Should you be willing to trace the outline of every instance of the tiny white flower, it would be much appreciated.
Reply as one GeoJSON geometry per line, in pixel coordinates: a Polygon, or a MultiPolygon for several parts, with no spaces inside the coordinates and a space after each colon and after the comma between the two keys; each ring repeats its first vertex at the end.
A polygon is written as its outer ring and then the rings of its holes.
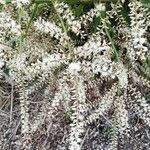
{"type": "Polygon", "coordinates": [[[0,4],[4,4],[2,5],[6,4],[6,1],[5,0],[0,0],[0,4]]]}
{"type": "Polygon", "coordinates": [[[145,38],[141,38],[139,39],[140,41],[139,40],[140,44],[144,44],[146,41],[146,39],[145,38]]]}
{"type": "Polygon", "coordinates": [[[0,61],[0,69],[4,66],[4,62],[1,58],[0,61]]]}
{"type": "Polygon", "coordinates": [[[141,29],[143,28],[139,29],[139,33],[138,31],[139,36],[141,36],[146,32],[145,29],[141,29]]]}
{"type": "Polygon", "coordinates": [[[72,63],[68,66],[70,67],[68,68],[70,73],[76,73],[80,71],[81,69],[80,63],[72,63]]]}
{"type": "Polygon", "coordinates": [[[126,0],[121,0],[122,3],[126,2],[124,1],[126,0]]]}
{"type": "Polygon", "coordinates": [[[3,51],[4,47],[1,43],[0,46],[0,52],[3,51]]]}
{"type": "Polygon", "coordinates": [[[100,11],[106,11],[104,10],[106,9],[104,5],[105,4],[99,3],[97,4],[96,5],[96,9],[100,11]]]}
{"type": "Polygon", "coordinates": [[[124,70],[120,72],[117,76],[118,76],[119,82],[121,88],[126,88],[128,84],[128,79],[127,70],[125,68],[124,70]]]}
{"type": "Polygon", "coordinates": [[[23,5],[28,5],[30,2],[30,0],[14,0],[11,2],[17,4],[17,7],[21,7],[23,3],[23,5]]]}

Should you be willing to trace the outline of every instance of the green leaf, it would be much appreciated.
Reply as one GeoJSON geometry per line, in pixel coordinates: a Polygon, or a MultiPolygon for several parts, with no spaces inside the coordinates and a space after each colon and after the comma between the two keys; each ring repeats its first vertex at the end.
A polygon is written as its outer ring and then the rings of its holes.
{"type": "Polygon", "coordinates": [[[9,3],[11,3],[12,0],[5,0],[6,4],[9,3]]]}
{"type": "Polygon", "coordinates": [[[76,16],[80,16],[83,12],[83,6],[84,8],[83,4],[80,4],[79,6],[74,9],[73,10],[73,11],[76,16]]]}
{"type": "Polygon", "coordinates": [[[32,3],[41,4],[46,3],[50,3],[50,0],[36,0],[32,3]]]}
{"type": "Polygon", "coordinates": [[[150,3],[150,0],[141,0],[141,2],[146,4],[150,3]]]}
{"type": "Polygon", "coordinates": [[[142,3],[144,7],[150,8],[150,0],[141,0],[141,4],[142,3]]]}
{"type": "Polygon", "coordinates": [[[80,0],[59,0],[62,2],[70,3],[71,4],[75,4],[80,3],[80,0]]]}

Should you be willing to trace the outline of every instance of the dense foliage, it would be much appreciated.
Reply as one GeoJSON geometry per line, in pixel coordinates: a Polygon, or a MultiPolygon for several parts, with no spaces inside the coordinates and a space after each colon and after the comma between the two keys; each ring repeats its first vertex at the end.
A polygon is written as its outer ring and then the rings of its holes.
{"type": "Polygon", "coordinates": [[[150,59],[149,55],[150,43],[150,16],[149,14],[150,4],[149,0],[143,0],[139,1],[135,0],[96,0],[94,1],[88,0],[0,0],[0,104],[0,149],[5,150],[80,150],[124,150],[131,149],[141,150],[150,148],[149,142],[150,138],[150,106],[149,102],[150,76],[150,59]],[[149,140],[145,142],[137,138],[137,133],[149,140]],[[145,131],[140,132],[143,127],[145,131]]]}

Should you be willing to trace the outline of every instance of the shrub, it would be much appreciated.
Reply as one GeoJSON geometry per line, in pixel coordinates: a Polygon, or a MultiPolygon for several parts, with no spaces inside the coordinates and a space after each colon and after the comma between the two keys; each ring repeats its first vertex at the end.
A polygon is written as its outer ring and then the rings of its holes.
{"type": "MultiPolygon", "coordinates": [[[[16,142],[13,146],[17,149],[68,149],[72,150],[87,149],[106,149],[113,150],[121,149],[120,145],[124,143],[126,139],[130,139],[135,126],[130,122],[132,116],[137,115],[148,127],[150,123],[150,106],[145,97],[150,86],[149,77],[149,36],[148,32],[149,28],[149,9],[139,1],[118,0],[118,1],[87,2],[69,1],[65,2],[61,1],[47,0],[39,1],[41,0],[21,0],[7,1],[1,0],[0,25],[0,63],[1,79],[6,80],[11,89],[15,89],[14,95],[11,99],[10,108],[10,124],[15,119],[13,111],[14,107],[19,107],[20,111],[20,122],[21,130],[18,135],[20,144],[16,142]],[[105,128],[112,128],[111,134],[103,133],[108,136],[108,145],[104,144],[102,139],[99,143],[94,144],[90,139],[95,137],[99,133],[95,132],[96,128],[91,129],[92,123],[98,126],[106,122],[105,128]],[[92,144],[90,148],[87,143],[88,139],[92,144]],[[19,105],[12,105],[19,101],[19,105]],[[98,123],[101,119],[102,123],[98,123]]],[[[7,149],[7,143],[2,139],[1,149],[7,149]]]]}

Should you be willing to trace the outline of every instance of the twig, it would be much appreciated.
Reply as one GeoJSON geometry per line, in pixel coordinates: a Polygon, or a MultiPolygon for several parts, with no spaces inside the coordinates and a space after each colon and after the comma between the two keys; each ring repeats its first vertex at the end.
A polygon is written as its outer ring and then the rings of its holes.
{"type": "Polygon", "coordinates": [[[10,103],[10,124],[12,122],[12,118],[13,106],[13,100],[14,86],[14,80],[10,77],[4,72],[0,71],[0,73],[5,77],[7,84],[8,82],[11,86],[11,90],[10,103]]]}
{"type": "Polygon", "coordinates": [[[13,95],[14,89],[14,85],[12,83],[11,88],[11,95],[10,108],[10,124],[12,122],[13,112],[13,95]]]}
{"type": "Polygon", "coordinates": [[[89,127],[86,132],[81,144],[81,148],[82,148],[85,140],[88,134],[90,127],[89,127]]]}

